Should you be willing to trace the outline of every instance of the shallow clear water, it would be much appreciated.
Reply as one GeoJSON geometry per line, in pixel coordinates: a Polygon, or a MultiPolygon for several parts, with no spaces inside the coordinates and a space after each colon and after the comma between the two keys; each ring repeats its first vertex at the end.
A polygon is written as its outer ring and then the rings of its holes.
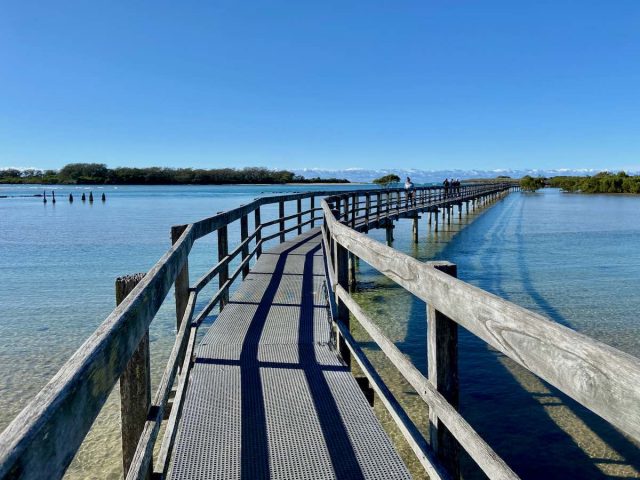
{"type": "MultiPolygon", "coordinates": [[[[40,186],[0,187],[0,195],[13,195],[0,203],[0,430],[10,421],[105,318],[114,306],[113,280],[119,275],[148,270],[168,247],[171,224],[186,223],[247,202],[259,195],[310,188],[306,186],[160,187],[91,187],[99,195],[105,190],[108,202],[81,203],[79,196],[85,187],[59,187],[56,206],[33,197],[14,197],[40,192],[40,186]],[[70,190],[76,198],[73,204],[66,202],[70,190]]],[[[440,258],[456,262],[461,278],[632,354],[640,356],[640,288],[640,197],[570,195],[548,190],[538,194],[512,194],[480,214],[472,214],[434,234],[421,219],[419,245],[411,243],[411,222],[403,219],[396,229],[394,247],[424,260],[440,258]]],[[[599,478],[609,476],[637,477],[640,464],[638,448],[602,421],[464,332],[460,344],[461,410],[472,424],[523,478],[599,478]]],[[[358,298],[419,368],[426,370],[424,305],[360,262],[358,298]]],[[[119,477],[119,402],[114,394],[68,475],[77,478],[119,477]]],[[[173,341],[175,320],[171,295],[152,326],[152,368],[156,382],[173,341]]],[[[368,350],[418,423],[425,423],[426,409],[411,390],[386,366],[374,348],[368,350]]],[[[190,273],[193,280],[216,259],[214,241],[203,238],[190,255],[190,273]]],[[[231,245],[240,237],[237,225],[230,229],[231,245]]],[[[466,477],[477,476],[469,462],[464,462],[466,477]]],[[[373,231],[371,235],[384,242],[384,231],[373,231]]],[[[266,208],[263,219],[275,216],[275,210],[266,208]]]]}
{"type": "MultiPolygon", "coordinates": [[[[436,234],[429,230],[424,219],[420,222],[420,244],[411,243],[411,220],[399,221],[394,247],[423,260],[444,259],[457,263],[460,278],[636,356],[640,353],[640,197],[627,196],[562,194],[554,189],[535,194],[513,193],[479,215],[472,215],[436,234]]],[[[460,339],[461,412],[515,471],[524,478],[638,478],[640,469],[640,449],[599,418],[464,331],[460,339]]],[[[424,304],[401,290],[361,261],[358,299],[420,369],[426,371],[425,337],[426,323],[424,304]]],[[[381,358],[379,352],[371,348],[370,353],[418,423],[426,424],[427,412],[410,387],[400,380],[381,358]]],[[[467,478],[481,477],[467,460],[464,469],[467,478]]],[[[371,233],[383,242],[385,234],[379,231],[371,233]]]]}
{"type": "MultiPolygon", "coordinates": [[[[0,431],[8,424],[115,307],[114,279],[125,274],[148,271],[170,246],[170,226],[198,220],[249,202],[259,196],[307,190],[342,190],[359,186],[161,186],[91,187],[47,186],[48,203],[32,196],[43,191],[41,186],[0,186],[0,206],[0,431]],[[81,202],[80,194],[94,192],[95,203],[81,202]],[[50,191],[55,189],[57,202],[52,204],[50,191]],[[103,191],[107,195],[106,203],[99,201],[103,191]],[[74,203],[68,203],[69,192],[74,194],[74,203]]],[[[118,478],[121,472],[119,430],[119,394],[115,390],[67,476],[74,478],[118,478]]],[[[175,307],[170,293],[150,329],[152,382],[159,381],[175,337],[175,307]]],[[[195,280],[217,261],[216,243],[212,235],[196,242],[189,258],[191,281],[195,280]]],[[[240,241],[239,223],[229,226],[229,243],[232,247],[240,241]]],[[[277,205],[262,207],[262,221],[276,217],[277,205]]],[[[213,281],[200,297],[205,304],[214,287],[213,281]]],[[[285,214],[293,213],[295,206],[289,202],[285,214]]],[[[230,266],[233,272],[239,259],[230,266]]],[[[248,222],[252,230],[252,215],[248,222]]]]}

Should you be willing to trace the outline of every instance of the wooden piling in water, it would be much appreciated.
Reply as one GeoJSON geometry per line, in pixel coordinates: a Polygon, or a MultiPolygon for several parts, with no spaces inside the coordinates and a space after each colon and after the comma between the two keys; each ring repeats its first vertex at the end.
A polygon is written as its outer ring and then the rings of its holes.
{"type": "Polygon", "coordinates": [[[69,199],[69,203],[73,203],[74,199],[72,194],[70,192],[69,196],[68,201],[69,199]]]}
{"type": "Polygon", "coordinates": [[[394,238],[393,237],[393,230],[394,228],[393,223],[391,220],[387,219],[386,228],[385,226],[386,233],[386,237],[387,245],[391,246],[393,242],[394,238]]]}
{"type": "Polygon", "coordinates": [[[349,291],[354,291],[356,283],[356,262],[354,254],[350,252],[348,255],[348,275],[349,291]]]}
{"type": "Polygon", "coordinates": [[[89,197],[89,202],[92,203],[93,203],[94,200],[92,192],[90,192],[89,197]]]}

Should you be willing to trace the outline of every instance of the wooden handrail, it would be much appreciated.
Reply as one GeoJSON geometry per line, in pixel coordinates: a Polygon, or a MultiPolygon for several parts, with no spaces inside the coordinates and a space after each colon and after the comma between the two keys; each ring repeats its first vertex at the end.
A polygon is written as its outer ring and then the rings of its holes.
{"type": "MultiPolygon", "coordinates": [[[[325,212],[324,221],[332,222],[327,231],[333,244],[341,233],[333,215],[326,216],[326,205],[347,196],[354,198],[373,193],[379,202],[371,201],[371,207],[381,211],[379,189],[358,189],[360,190],[308,192],[260,197],[245,205],[193,223],[172,227],[172,246],[125,299],[109,316],[34,399],[0,435],[0,479],[18,477],[22,478],[61,477],[68,466],[94,421],[113,386],[122,373],[172,286],[176,285],[176,312],[177,336],[170,358],[155,396],[127,478],[141,478],[151,463],[151,454],[178,370],[181,364],[180,385],[186,384],[197,327],[219,302],[224,303],[230,287],[241,273],[246,273],[251,258],[261,255],[265,242],[303,228],[323,220],[314,214],[319,211],[325,212]],[[221,255],[217,264],[201,277],[193,287],[189,287],[188,256],[196,240],[218,231],[221,255]],[[274,204],[283,205],[287,202],[296,202],[296,213],[284,217],[284,209],[275,221],[260,222],[260,206],[274,204]],[[219,289],[196,316],[195,308],[198,293],[216,276],[220,279],[219,289]],[[241,222],[242,241],[231,252],[225,247],[227,226],[236,220],[241,222]],[[263,228],[277,223],[281,226],[274,235],[263,236],[263,228]],[[229,265],[238,255],[242,255],[242,260],[234,273],[228,274],[229,265]],[[252,212],[255,216],[255,230],[249,234],[247,218],[252,212]],[[301,206],[304,199],[310,199],[310,208],[304,211],[301,206]],[[285,229],[284,221],[298,219],[295,225],[285,229]],[[315,207],[315,197],[324,198],[320,207],[315,207]],[[249,250],[252,241],[256,246],[249,250]]],[[[169,429],[163,441],[162,453],[155,471],[163,472],[162,458],[169,459],[175,433],[169,429]]],[[[172,426],[179,421],[179,410],[171,411],[172,426]]],[[[356,222],[355,212],[347,210],[350,220],[356,222]]],[[[437,190],[438,187],[418,187],[418,190],[437,190]]],[[[390,189],[400,197],[404,189],[390,189]]],[[[467,192],[480,192],[478,186],[467,192]]]]}
{"type": "MultiPolygon", "coordinates": [[[[438,416],[464,447],[470,456],[491,479],[515,479],[519,478],[507,465],[487,444],[455,409],[382,332],[342,286],[336,285],[336,295],[339,300],[345,303],[349,310],[385,354],[385,355],[425,402],[436,411],[438,416]]],[[[439,468],[434,463],[433,468],[439,468]]]]}
{"type": "MultiPolygon", "coordinates": [[[[360,258],[402,287],[425,302],[429,307],[462,326],[539,377],[548,382],[639,442],[640,439],[640,360],[455,278],[375,240],[360,232],[365,227],[350,228],[350,217],[341,218],[325,198],[322,204],[325,219],[324,230],[325,248],[334,251],[342,249],[360,258]]],[[[349,295],[344,285],[335,273],[329,276],[338,305],[345,305],[367,330],[372,324],[349,295]]],[[[443,412],[448,406],[439,401],[435,405],[435,413],[447,426],[476,462],[490,460],[496,455],[488,449],[480,458],[473,457],[473,446],[466,443],[468,436],[462,431],[456,431],[451,422],[457,422],[456,418],[443,412]]],[[[403,375],[408,367],[407,360],[398,356],[382,336],[373,338],[403,375]]],[[[428,404],[433,399],[429,380],[415,376],[410,382],[428,404]]],[[[512,187],[509,185],[475,186],[469,195],[495,194],[512,187]]],[[[329,272],[339,272],[344,266],[344,256],[327,255],[329,272]]],[[[492,478],[513,478],[498,469],[484,470],[492,478]]],[[[340,330],[348,329],[348,324],[341,324],[340,330]]],[[[389,207],[389,201],[384,201],[382,207],[389,207]]],[[[441,196],[440,203],[450,200],[441,196]]],[[[338,315],[338,324],[345,315],[338,315]]]]}

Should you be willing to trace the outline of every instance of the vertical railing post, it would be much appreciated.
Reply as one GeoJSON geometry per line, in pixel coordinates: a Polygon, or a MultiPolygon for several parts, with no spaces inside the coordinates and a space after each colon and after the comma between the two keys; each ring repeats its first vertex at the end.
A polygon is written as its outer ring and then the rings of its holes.
{"type": "Polygon", "coordinates": [[[381,206],[382,197],[380,192],[377,192],[376,195],[376,201],[377,205],[376,210],[376,220],[378,221],[380,220],[381,206]]]}
{"type": "MultiPolygon", "coordinates": [[[[174,291],[176,306],[176,320],[177,330],[179,330],[184,313],[187,305],[189,294],[189,279],[188,258],[183,267],[177,275],[175,283],[175,293],[174,291]]],[[[179,225],[171,227],[171,236],[172,244],[176,243],[186,228],[186,225],[179,225]]]]}
{"type": "Polygon", "coordinates": [[[260,207],[258,206],[254,212],[254,226],[256,233],[255,242],[256,240],[256,259],[260,258],[262,254],[262,247],[260,243],[261,241],[262,233],[260,228],[261,224],[261,216],[260,207]]]}
{"type": "MultiPolygon", "coordinates": [[[[428,356],[428,376],[429,380],[437,390],[457,410],[459,403],[458,353],[458,331],[457,324],[429,304],[427,308],[428,332],[427,352],[428,356]]],[[[433,449],[451,475],[455,479],[459,478],[459,445],[457,441],[444,424],[438,421],[437,411],[429,409],[430,441],[433,449]]],[[[427,262],[434,268],[454,277],[457,277],[457,266],[449,262],[427,262]]]]}
{"type": "MultiPolygon", "coordinates": [[[[148,328],[129,361],[120,379],[121,417],[121,427],[123,462],[124,477],[126,477],[137,447],[139,440],[144,428],[151,402],[150,361],[149,344],[149,334],[148,328]]],[[[115,283],[116,304],[119,305],[144,277],[145,273],[140,273],[118,278],[115,283]]],[[[146,477],[150,478],[151,468],[146,477]]]]}
{"type": "Polygon", "coordinates": [[[349,218],[349,203],[348,196],[346,195],[342,197],[343,202],[344,214],[344,221],[345,225],[348,222],[349,218]]]}
{"type": "Polygon", "coordinates": [[[355,194],[351,194],[352,204],[351,223],[351,227],[354,228],[355,226],[359,205],[358,204],[359,196],[355,194]]]}
{"type": "Polygon", "coordinates": [[[349,290],[350,292],[355,291],[356,281],[356,258],[353,253],[349,252],[348,257],[348,262],[349,266],[348,271],[348,278],[349,290]]]}
{"type": "MultiPolygon", "coordinates": [[[[220,311],[224,308],[228,302],[229,298],[229,290],[226,284],[229,278],[229,264],[227,261],[218,274],[219,282],[219,289],[225,289],[220,298],[220,311]]],[[[219,262],[224,260],[228,255],[228,235],[227,224],[218,229],[217,233],[218,235],[218,258],[219,262]]]]}
{"type": "MultiPolygon", "coordinates": [[[[247,215],[242,215],[240,220],[241,232],[241,242],[244,242],[248,237],[248,219],[247,215]]],[[[249,247],[248,243],[242,247],[241,252],[242,261],[245,261],[249,254],[249,247]]],[[[242,267],[242,279],[245,279],[249,272],[249,261],[242,267]]]]}
{"type": "Polygon", "coordinates": [[[297,219],[298,227],[297,229],[298,235],[302,234],[302,199],[298,198],[296,202],[297,208],[297,219]]]}
{"type": "Polygon", "coordinates": [[[370,215],[371,203],[370,193],[367,192],[365,195],[365,222],[368,227],[370,215]]]}
{"type": "Polygon", "coordinates": [[[279,202],[279,220],[280,218],[279,225],[280,233],[279,240],[280,238],[280,243],[284,243],[285,241],[285,232],[284,234],[285,226],[285,222],[284,218],[285,214],[285,203],[282,199],[279,202]]]}
{"type": "Polygon", "coordinates": [[[311,195],[310,200],[310,205],[311,215],[310,217],[311,221],[310,225],[312,229],[315,228],[315,197],[311,195]]]}
{"type": "MultiPolygon", "coordinates": [[[[349,290],[349,251],[344,247],[336,242],[335,249],[336,275],[336,282],[348,292],[349,290]]],[[[337,298],[337,321],[341,322],[348,330],[350,326],[350,322],[349,311],[346,305],[337,298]]],[[[338,351],[348,368],[351,366],[351,355],[345,340],[339,335],[338,351]]]]}

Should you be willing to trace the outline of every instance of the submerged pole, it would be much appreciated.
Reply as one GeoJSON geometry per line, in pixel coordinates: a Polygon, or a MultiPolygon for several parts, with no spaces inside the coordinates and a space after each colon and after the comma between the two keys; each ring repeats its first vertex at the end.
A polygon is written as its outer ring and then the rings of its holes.
{"type": "Polygon", "coordinates": [[[356,258],[353,253],[349,252],[348,255],[348,283],[350,291],[355,291],[356,279],[356,258]]]}

